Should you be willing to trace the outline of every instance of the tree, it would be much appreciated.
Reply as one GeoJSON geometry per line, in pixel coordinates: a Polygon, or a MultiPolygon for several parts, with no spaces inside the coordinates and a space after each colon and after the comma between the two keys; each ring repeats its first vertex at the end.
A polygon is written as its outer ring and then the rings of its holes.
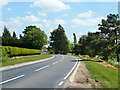
{"type": "Polygon", "coordinates": [[[23,32],[25,36],[27,33],[28,32],[29,32],[33,30],[41,30],[35,26],[26,26],[26,27],[23,32]]]}
{"type": "Polygon", "coordinates": [[[69,51],[69,41],[66,36],[65,33],[64,28],[59,24],[57,29],[55,29],[52,33],[51,31],[50,42],[50,47],[51,45],[53,49],[54,47],[54,52],[57,54],[61,54],[59,53],[63,54],[67,54],[69,51]]]}
{"type": "Polygon", "coordinates": [[[46,45],[48,41],[47,40],[47,36],[44,31],[41,31],[41,29],[36,27],[37,26],[29,26],[24,30],[27,31],[24,36],[24,38],[22,42],[23,43],[23,47],[29,48],[40,49],[45,45],[46,45]]]}
{"type": "Polygon", "coordinates": [[[12,38],[10,33],[8,29],[7,30],[6,26],[4,26],[4,31],[2,37],[2,45],[5,46],[12,46],[13,44],[12,40],[14,39],[12,38]]]}
{"type": "Polygon", "coordinates": [[[111,14],[107,16],[107,20],[102,19],[104,20],[102,20],[102,24],[97,25],[99,26],[98,30],[99,29],[102,35],[103,39],[107,39],[110,45],[109,44],[109,48],[114,49],[115,49],[116,54],[118,63],[119,61],[119,50],[118,52],[119,48],[119,43],[118,42],[120,39],[120,20],[118,20],[119,16],[114,14],[111,14]]]}
{"type": "Polygon", "coordinates": [[[4,26],[4,31],[2,37],[7,38],[7,37],[11,37],[9,30],[5,27],[7,26],[4,26]]]}
{"type": "Polygon", "coordinates": [[[22,39],[22,35],[20,33],[19,38],[22,39]]]}
{"type": "Polygon", "coordinates": [[[16,34],[14,30],[13,33],[13,38],[16,38],[16,34]]]}
{"type": "Polygon", "coordinates": [[[77,43],[77,41],[75,33],[73,33],[74,39],[74,45],[78,44],[77,43]]]}

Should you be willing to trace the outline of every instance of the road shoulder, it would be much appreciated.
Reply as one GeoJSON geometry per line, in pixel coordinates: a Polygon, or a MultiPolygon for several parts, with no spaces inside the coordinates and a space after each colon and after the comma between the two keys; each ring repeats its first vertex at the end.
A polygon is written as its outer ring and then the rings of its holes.
{"type": "Polygon", "coordinates": [[[13,65],[8,66],[0,67],[0,71],[1,71],[14,68],[21,67],[22,66],[29,65],[37,63],[42,62],[46,60],[48,60],[54,58],[56,56],[53,55],[52,57],[43,59],[38,60],[34,61],[26,62],[13,65]]]}
{"type": "Polygon", "coordinates": [[[89,71],[88,71],[84,62],[85,61],[79,60],[78,64],[76,68],[69,78],[65,85],[64,84],[64,88],[93,88],[98,87],[98,88],[102,86],[92,78],[91,77],[89,71]]]}

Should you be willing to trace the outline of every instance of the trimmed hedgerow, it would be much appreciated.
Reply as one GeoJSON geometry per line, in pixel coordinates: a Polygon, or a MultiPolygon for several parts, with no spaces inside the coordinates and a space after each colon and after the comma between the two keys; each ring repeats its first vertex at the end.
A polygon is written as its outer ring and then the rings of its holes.
{"type": "Polygon", "coordinates": [[[8,55],[6,56],[12,57],[13,56],[26,55],[36,54],[40,54],[41,52],[41,50],[33,49],[22,48],[16,47],[6,46],[2,46],[3,51],[2,52],[4,55],[4,57],[6,53],[8,55]]]}
{"type": "Polygon", "coordinates": [[[3,62],[7,61],[8,57],[18,56],[25,55],[39,54],[41,53],[41,50],[33,49],[21,48],[17,47],[5,46],[1,46],[2,48],[1,47],[2,51],[2,62],[3,62]]]}

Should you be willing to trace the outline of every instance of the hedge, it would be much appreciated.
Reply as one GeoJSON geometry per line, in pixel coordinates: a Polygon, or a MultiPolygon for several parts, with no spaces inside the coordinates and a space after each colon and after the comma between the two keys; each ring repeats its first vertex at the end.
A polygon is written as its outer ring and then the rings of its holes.
{"type": "Polygon", "coordinates": [[[2,49],[2,62],[7,60],[3,60],[8,57],[19,56],[26,55],[39,54],[41,53],[41,50],[33,49],[21,48],[17,47],[5,46],[0,46],[0,49],[2,49]]]}

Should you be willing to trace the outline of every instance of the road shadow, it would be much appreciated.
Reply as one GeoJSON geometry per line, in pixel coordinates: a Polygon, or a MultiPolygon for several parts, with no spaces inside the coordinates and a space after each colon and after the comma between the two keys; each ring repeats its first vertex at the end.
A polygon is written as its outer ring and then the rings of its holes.
{"type": "Polygon", "coordinates": [[[97,61],[86,59],[82,59],[80,60],[71,60],[71,62],[75,62],[79,61],[77,62],[86,61],[97,62],[104,62],[100,60],[98,61],[97,61]]]}

